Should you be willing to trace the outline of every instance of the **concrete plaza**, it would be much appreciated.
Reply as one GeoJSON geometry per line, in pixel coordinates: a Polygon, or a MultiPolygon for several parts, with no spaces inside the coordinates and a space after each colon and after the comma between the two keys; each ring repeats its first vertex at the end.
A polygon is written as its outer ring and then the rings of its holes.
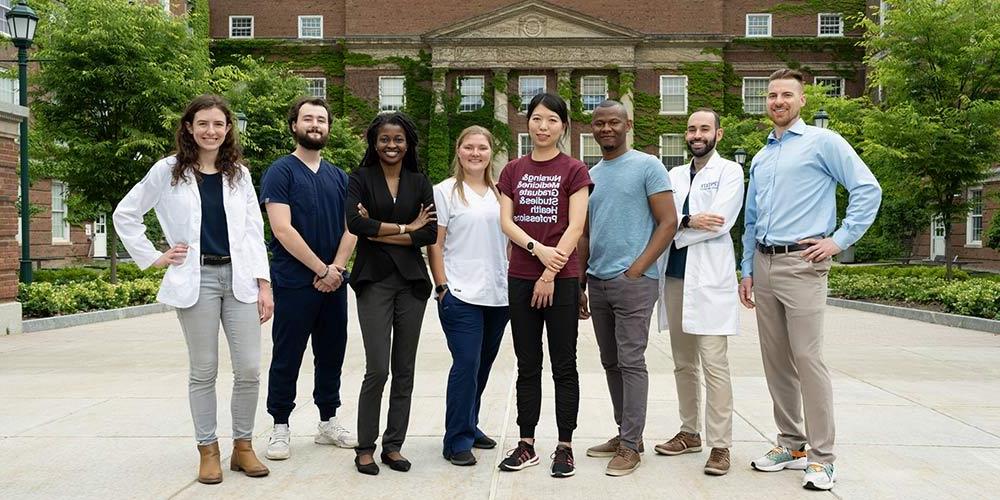
{"type": "MultiPolygon", "coordinates": [[[[701,470],[708,451],[676,457],[656,456],[651,447],[675,435],[679,425],[668,334],[653,332],[647,356],[651,380],[643,462],[637,473],[617,479],[603,475],[606,459],[586,458],[584,450],[615,433],[610,402],[590,322],[581,323],[578,353],[582,400],[575,442],[578,475],[561,481],[548,477],[549,455],[556,444],[551,379],[547,379],[537,446],[543,465],[515,473],[502,473],[495,466],[517,441],[513,388],[515,361],[508,335],[495,366],[483,405],[481,427],[502,443],[496,450],[477,450],[478,466],[461,468],[450,465],[440,455],[444,415],[444,395],[450,357],[432,301],[424,321],[408,439],[402,452],[415,464],[408,474],[383,468],[376,478],[354,472],[353,451],[312,444],[318,413],[311,401],[311,355],[307,353],[299,386],[298,407],[292,416],[292,459],[267,463],[272,472],[268,478],[252,479],[224,468],[224,483],[210,487],[195,482],[197,458],[187,398],[187,362],[185,346],[174,312],[52,331],[0,337],[0,498],[397,498],[446,499],[620,498],[984,498],[996,495],[992,480],[1000,471],[1000,336],[831,307],[826,316],[826,359],[833,373],[838,430],[838,485],[831,493],[809,492],[800,487],[801,472],[759,473],[749,469],[749,460],[769,450],[775,433],[752,312],[743,312],[742,334],[729,342],[736,408],[732,470],[726,477],[707,477],[701,470]]],[[[341,418],[353,429],[356,424],[356,401],[365,365],[357,319],[352,316],[343,380],[341,418]]],[[[219,428],[224,460],[231,451],[228,400],[232,379],[227,350],[223,347],[219,381],[219,428]]],[[[270,348],[270,326],[264,330],[262,382],[255,446],[262,456],[271,424],[263,405],[270,348]]]]}

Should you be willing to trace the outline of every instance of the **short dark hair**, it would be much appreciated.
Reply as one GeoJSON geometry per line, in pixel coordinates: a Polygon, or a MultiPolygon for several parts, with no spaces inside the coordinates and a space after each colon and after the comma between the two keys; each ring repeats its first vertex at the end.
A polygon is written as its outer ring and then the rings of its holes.
{"type": "Polygon", "coordinates": [[[700,107],[695,110],[692,114],[702,112],[710,113],[714,116],[715,128],[717,129],[721,128],[721,117],[719,113],[710,107],[700,107]]]}
{"type": "Polygon", "coordinates": [[[301,107],[306,104],[322,107],[327,112],[327,121],[328,123],[332,121],[331,113],[328,105],[324,99],[317,97],[305,96],[296,100],[291,107],[287,118],[288,122],[289,131],[293,133],[292,127],[297,121],[301,107]]]}
{"type": "Polygon", "coordinates": [[[567,103],[560,96],[549,93],[541,93],[534,96],[529,103],[527,110],[527,115],[529,120],[535,108],[540,105],[544,105],[548,109],[556,113],[559,117],[563,124],[569,123],[567,103]]]}
{"type": "Polygon", "coordinates": [[[793,79],[797,81],[804,86],[804,79],[803,75],[800,71],[792,69],[785,68],[774,71],[769,77],[769,82],[772,81],[782,79],[793,79]]]}
{"type": "Polygon", "coordinates": [[[624,104],[616,100],[612,99],[607,99],[598,104],[597,108],[620,108],[627,118],[628,111],[624,104]]]}

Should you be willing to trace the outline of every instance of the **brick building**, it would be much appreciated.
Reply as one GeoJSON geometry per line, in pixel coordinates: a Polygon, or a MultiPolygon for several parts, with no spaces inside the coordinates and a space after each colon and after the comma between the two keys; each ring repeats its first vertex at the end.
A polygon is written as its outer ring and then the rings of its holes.
{"type": "MultiPolygon", "coordinates": [[[[985,233],[1000,207],[1000,167],[997,167],[986,181],[979,185],[967,187],[961,196],[971,203],[970,211],[963,220],[951,223],[951,241],[949,254],[961,261],[969,262],[968,268],[977,269],[1000,270],[1000,252],[985,246],[985,233]]],[[[919,234],[914,243],[913,256],[917,258],[941,260],[945,254],[944,225],[940,220],[929,221],[927,229],[919,234]]]]}
{"type": "Polygon", "coordinates": [[[606,97],[621,99],[633,112],[636,120],[634,146],[661,157],[669,167],[687,160],[682,137],[688,112],[700,106],[711,106],[725,113],[763,113],[763,95],[767,74],[791,64],[805,71],[810,82],[826,82],[837,95],[861,95],[865,85],[861,51],[854,46],[859,34],[845,29],[847,13],[781,8],[781,1],[725,0],[694,2],[671,0],[584,0],[356,1],[285,0],[281,1],[210,0],[210,30],[216,62],[245,52],[287,61],[309,80],[310,92],[327,98],[335,110],[360,120],[381,110],[403,109],[425,124],[430,143],[425,159],[433,172],[460,127],[474,122],[497,131],[508,147],[508,157],[522,154],[529,145],[523,108],[532,95],[542,89],[563,95],[571,103],[572,127],[563,149],[591,165],[599,159],[599,148],[589,133],[587,113],[606,97]]]}

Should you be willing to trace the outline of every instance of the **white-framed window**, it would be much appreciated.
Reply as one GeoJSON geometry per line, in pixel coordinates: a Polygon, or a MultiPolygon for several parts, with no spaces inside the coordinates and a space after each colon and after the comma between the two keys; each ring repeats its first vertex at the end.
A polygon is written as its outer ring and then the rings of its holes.
{"type": "Polygon", "coordinates": [[[746,24],[745,37],[768,37],[772,36],[772,14],[755,13],[746,15],[746,24]]]}
{"type": "Polygon", "coordinates": [[[229,38],[254,38],[254,16],[229,16],[229,38]]]}
{"type": "Polygon", "coordinates": [[[842,97],[845,95],[844,84],[844,79],[839,77],[831,76],[818,76],[814,78],[814,83],[817,85],[822,85],[827,87],[827,96],[834,97],[842,97]]]}
{"type": "Polygon", "coordinates": [[[685,164],[687,160],[687,152],[684,142],[684,136],[681,134],[664,134],[660,136],[660,157],[663,164],[669,169],[676,166],[685,164]]]}
{"type": "Polygon", "coordinates": [[[0,78],[0,102],[3,102],[11,104],[19,104],[19,93],[18,95],[19,87],[18,80],[9,78],[0,78]]]}
{"type": "Polygon", "coordinates": [[[687,85],[688,87],[688,77],[685,75],[678,76],[668,75],[660,75],[660,88],[659,88],[661,104],[660,114],[687,114],[688,98],[687,85]]]}
{"type": "Polygon", "coordinates": [[[518,157],[521,157],[530,154],[532,149],[532,145],[529,133],[518,133],[518,157]]]}
{"type": "Polygon", "coordinates": [[[405,77],[401,76],[381,76],[379,79],[379,111],[398,111],[402,109],[405,104],[405,77]]]}
{"type": "Polygon", "coordinates": [[[834,37],[843,36],[844,26],[843,17],[841,13],[819,13],[817,17],[817,22],[818,28],[817,35],[820,37],[834,37]]]}
{"type": "Polygon", "coordinates": [[[546,92],[546,77],[537,75],[525,75],[519,77],[518,82],[519,93],[521,104],[519,112],[526,113],[529,104],[531,100],[535,95],[546,92]]]}
{"type": "Polygon", "coordinates": [[[11,5],[11,0],[0,0],[0,34],[9,37],[10,34],[6,19],[7,13],[9,13],[12,8],[11,5]]]}
{"type": "Polygon", "coordinates": [[[743,80],[743,87],[742,91],[744,107],[744,112],[750,114],[764,114],[766,107],[766,97],[769,80],[767,77],[745,77],[743,80]]]}
{"type": "Polygon", "coordinates": [[[323,39],[323,15],[306,15],[304,16],[298,16],[298,37],[301,39],[323,39]]]}
{"type": "Polygon", "coordinates": [[[580,160],[584,162],[590,169],[602,160],[602,152],[600,146],[592,134],[580,134],[580,160]]]}
{"type": "Polygon", "coordinates": [[[459,112],[471,112],[481,109],[485,105],[484,98],[485,78],[482,76],[467,76],[460,78],[459,84],[460,99],[459,112]]]}
{"type": "Polygon", "coordinates": [[[983,219],[983,189],[981,185],[968,190],[969,213],[967,218],[966,239],[966,246],[978,247],[982,247],[983,219]]]}
{"type": "Polygon", "coordinates": [[[326,78],[320,77],[310,77],[306,79],[305,77],[307,94],[311,96],[326,99],[326,87],[327,83],[326,78]]]}
{"type": "Polygon", "coordinates": [[[598,107],[599,104],[608,98],[608,92],[607,77],[603,76],[583,76],[580,81],[582,108],[585,113],[591,112],[598,107]]]}
{"type": "Polygon", "coordinates": [[[51,224],[52,242],[54,243],[70,241],[70,226],[67,220],[68,210],[66,202],[67,194],[67,187],[65,183],[61,181],[53,180],[51,183],[51,224]]]}

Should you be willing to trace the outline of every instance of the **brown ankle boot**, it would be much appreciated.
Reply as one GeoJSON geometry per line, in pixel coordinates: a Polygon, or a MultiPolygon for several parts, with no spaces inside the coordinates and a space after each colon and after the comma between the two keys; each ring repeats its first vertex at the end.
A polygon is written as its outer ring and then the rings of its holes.
{"type": "Polygon", "coordinates": [[[198,445],[198,449],[200,456],[200,462],[198,478],[199,482],[205,484],[219,484],[222,480],[222,475],[218,442],[215,442],[209,445],[198,445]]]}
{"type": "Polygon", "coordinates": [[[238,439],[234,441],[234,450],[231,459],[231,471],[243,471],[248,477],[261,477],[269,475],[269,470],[265,465],[260,462],[252,448],[251,439],[238,439]]]}

